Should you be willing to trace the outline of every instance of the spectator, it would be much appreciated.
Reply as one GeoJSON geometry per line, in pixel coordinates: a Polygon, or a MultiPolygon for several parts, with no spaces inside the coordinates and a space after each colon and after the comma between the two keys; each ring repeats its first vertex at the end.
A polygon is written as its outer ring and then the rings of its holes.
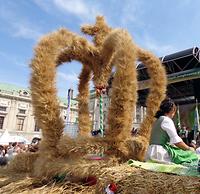
{"type": "Polygon", "coordinates": [[[0,145],[0,157],[4,157],[5,155],[5,150],[4,146],[0,145]]]}
{"type": "Polygon", "coordinates": [[[193,139],[194,141],[194,130],[192,130],[188,127],[187,126],[188,134],[187,138],[188,144],[189,145],[190,145],[192,141],[193,139]]]}
{"type": "Polygon", "coordinates": [[[37,137],[33,138],[30,146],[29,149],[30,152],[34,152],[38,151],[40,142],[41,140],[41,138],[35,138],[37,137]]]}
{"type": "Polygon", "coordinates": [[[131,135],[134,136],[136,136],[138,132],[138,128],[133,127],[131,131],[131,135]]]}
{"type": "Polygon", "coordinates": [[[182,138],[183,142],[187,144],[188,144],[187,137],[188,139],[188,132],[185,125],[183,126],[182,127],[179,133],[181,138],[182,138]]]}
{"type": "Polygon", "coordinates": [[[8,161],[6,157],[4,156],[5,157],[0,157],[0,166],[4,166],[7,165],[8,161]]]}
{"type": "Polygon", "coordinates": [[[197,146],[199,146],[200,148],[200,132],[198,132],[196,136],[196,142],[197,146]]]}
{"type": "Polygon", "coordinates": [[[196,141],[194,140],[192,140],[190,144],[190,147],[193,147],[195,150],[197,146],[196,144],[196,141]]]}
{"type": "Polygon", "coordinates": [[[8,147],[6,155],[5,155],[8,161],[12,160],[17,153],[16,150],[17,142],[13,143],[12,143],[11,147],[9,144],[9,147],[8,147]]]}

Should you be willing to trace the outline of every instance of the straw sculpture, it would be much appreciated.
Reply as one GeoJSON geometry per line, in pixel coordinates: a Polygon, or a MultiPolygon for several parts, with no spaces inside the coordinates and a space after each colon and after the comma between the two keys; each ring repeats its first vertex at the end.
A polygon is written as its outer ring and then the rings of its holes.
{"type": "MultiPolygon", "coordinates": [[[[35,176],[40,177],[50,177],[63,172],[70,172],[70,177],[85,176],[91,174],[98,175],[99,167],[114,164],[118,165],[119,162],[123,162],[130,158],[135,158],[142,161],[148,145],[153,117],[161,102],[165,98],[166,86],[166,75],[165,70],[158,59],[151,53],[141,49],[134,43],[128,32],[122,29],[112,29],[106,23],[103,17],[97,16],[95,25],[86,25],[81,28],[82,32],[93,37],[93,44],[84,38],[71,32],[66,29],[62,29],[44,36],[39,42],[35,49],[35,55],[31,63],[32,72],[31,77],[31,82],[32,100],[36,121],[42,130],[43,139],[37,157],[29,156],[23,156],[29,158],[34,158],[31,164],[35,176]],[[56,81],[56,67],[65,62],[70,62],[76,60],[82,63],[82,70],[79,77],[79,84],[78,88],[79,92],[78,98],[79,102],[79,135],[76,139],[72,139],[68,136],[63,134],[64,122],[60,115],[59,103],[57,98],[56,81]],[[104,138],[94,138],[90,136],[91,125],[89,117],[88,103],[89,99],[89,82],[92,76],[94,84],[97,89],[105,88],[114,66],[116,71],[112,86],[111,101],[108,116],[108,129],[106,129],[104,138]],[[140,60],[147,66],[148,72],[151,78],[150,92],[147,101],[147,115],[142,124],[138,137],[134,138],[130,136],[133,120],[133,113],[137,100],[137,85],[136,60],[140,60]],[[87,162],[86,154],[99,153],[103,152],[107,154],[107,159],[102,161],[87,162]],[[83,170],[80,164],[86,163],[83,170]]],[[[22,169],[31,169],[29,167],[22,169]]],[[[13,163],[18,162],[14,160],[13,163]]]]}

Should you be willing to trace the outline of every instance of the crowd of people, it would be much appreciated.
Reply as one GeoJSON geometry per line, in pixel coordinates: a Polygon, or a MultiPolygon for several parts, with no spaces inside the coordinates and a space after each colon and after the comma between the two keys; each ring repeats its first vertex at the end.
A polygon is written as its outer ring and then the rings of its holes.
{"type": "MultiPolygon", "coordinates": [[[[185,126],[184,124],[180,129],[177,129],[177,131],[178,135],[182,138],[183,142],[189,146],[190,146],[196,149],[199,147],[200,147],[200,134],[198,131],[195,135],[194,132],[194,130],[190,129],[191,128],[185,126]]],[[[200,155],[200,152],[199,153],[200,155]]]]}
{"type": "Polygon", "coordinates": [[[0,145],[0,164],[1,166],[5,165],[11,160],[18,154],[28,152],[34,152],[38,151],[39,145],[39,144],[41,140],[40,138],[33,138],[32,143],[28,145],[20,142],[20,143],[17,142],[9,143],[9,145],[0,145]]]}

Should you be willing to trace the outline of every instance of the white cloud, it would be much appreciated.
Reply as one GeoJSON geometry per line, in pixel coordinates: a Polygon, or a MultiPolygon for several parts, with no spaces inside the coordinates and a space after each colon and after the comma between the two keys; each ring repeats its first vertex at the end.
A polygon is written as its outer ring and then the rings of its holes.
{"type": "Polygon", "coordinates": [[[54,4],[60,9],[76,15],[81,15],[83,16],[88,15],[88,14],[90,11],[89,7],[84,4],[85,3],[81,0],[75,0],[77,1],[71,0],[67,0],[69,1],[63,0],[54,0],[54,4]]]}
{"type": "Polygon", "coordinates": [[[148,37],[150,36],[145,35],[145,36],[143,40],[143,44],[145,48],[151,50],[153,52],[154,52],[160,56],[161,56],[165,55],[170,54],[177,51],[178,49],[172,45],[167,45],[160,43],[159,42],[154,40],[155,39],[148,37]]]}
{"type": "Polygon", "coordinates": [[[10,63],[10,66],[15,66],[20,69],[22,70],[23,69],[27,69],[28,67],[28,63],[29,65],[28,61],[26,64],[26,60],[25,62],[21,57],[14,55],[9,54],[2,51],[0,51],[0,57],[2,61],[6,61],[9,65],[10,63]]]}
{"type": "Polygon", "coordinates": [[[88,3],[87,1],[81,0],[41,0],[34,0],[35,3],[42,9],[47,12],[52,13],[53,9],[55,12],[55,8],[62,12],[62,13],[66,13],[71,14],[77,17],[81,20],[85,21],[86,20],[90,20],[94,18],[98,15],[102,15],[100,14],[102,13],[97,3],[95,4],[88,3]]]}
{"type": "Polygon", "coordinates": [[[13,12],[4,8],[3,9],[3,5],[0,9],[0,17],[5,21],[6,25],[4,25],[4,27],[8,32],[11,36],[20,38],[37,40],[42,34],[41,31],[38,26],[37,26],[25,19],[20,17],[13,12]]]}
{"type": "Polygon", "coordinates": [[[109,0],[108,5],[106,4],[106,0],[102,1],[95,0],[95,1],[91,0],[85,1],[87,0],[34,0],[35,4],[41,8],[43,10],[51,14],[53,13],[58,14],[62,13],[63,14],[70,14],[78,18],[83,22],[93,22],[97,15],[101,15],[105,16],[106,20],[109,21],[109,24],[117,25],[117,26],[121,25],[127,27],[131,25],[139,25],[139,26],[143,25],[143,23],[140,16],[143,14],[143,1],[137,0],[123,0],[123,2],[118,1],[114,0],[109,0]],[[114,8],[110,11],[109,11],[107,6],[111,6],[110,5],[114,6],[115,4],[121,8],[119,10],[114,8]],[[120,11],[117,13],[113,13],[113,10],[120,11]],[[115,18],[112,18],[114,14],[115,18]]]}
{"type": "Polygon", "coordinates": [[[120,22],[121,24],[126,26],[133,25],[142,25],[142,20],[141,22],[140,16],[143,12],[143,4],[141,0],[124,0],[123,4],[122,4],[123,6],[121,10],[120,17],[120,22]]]}
{"type": "Polygon", "coordinates": [[[51,11],[51,7],[52,1],[48,0],[33,0],[35,4],[41,8],[43,10],[47,12],[51,11]]]}
{"type": "Polygon", "coordinates": [[[26,69],[29,68],[29,62],[26,63],[26,60],[25,62],[19,61],[16,60],[15,62],[16,66],[20,67],[21,69],[21,67],[26,69]]]}
{"type": "Polygon", "coordinates": [[[65,96],[66,94],[67,89],[71,88],[74,89],[74,95],[78,94],[77,93],[78,77],[78,75],[77,74],[73,72],[66,74],[60,71],[58,71],[57,74],[57,86],[58,92],[60,96],[65,96]]]}
{"type": "Polygon", "coordinates": [[[57,73],[58,79],[62,79],[62,80],[71,82],[71,83],[79,81],[78,80],[78,75],[77,75],[74,73],[67,74],[60,72],[57,73]]]}
{"type": "Polygon", "coordinates": [[[36,40],[43,35],[42,34],[42,33],[34,27],[29,25],[29,24],[22,23],[18,23],[12,22],[14,23],[10,23],[13,28],[14,28],[13,37],[18,37],[26,39],[31,39],[36,40]]]}

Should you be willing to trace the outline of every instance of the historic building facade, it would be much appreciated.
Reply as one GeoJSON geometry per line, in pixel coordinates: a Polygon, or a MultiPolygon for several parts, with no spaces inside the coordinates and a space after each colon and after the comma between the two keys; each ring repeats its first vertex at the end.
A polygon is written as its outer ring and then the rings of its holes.
{"type": "MultiPolygon", "coordinates": [[[[30,140],[36,136],[41,136],[41,130],[38,128],[34,118],[33,112],[33,108],[31,102],[31,97],[30,92],[27,88],[16,87],[15,85],[7,84],[0,83],[0,134],[4,134],[3,133],[6,129],[10,135],[20,135],[30,140]]],[[[68,122],[77,123],[78,119],[78,104],[77,100],[73,99],[73,95],[70,101],[70,109],[68,103],[68,98],[59,98],[60,102],[61,116],[63,117],[64,121],[68,122]]]]}
{"type": "MultiPolygon", "coordinates": [[[[0,136],[6,129],[10,135],[19,135],[24,137],[30,140],[34,137],[41,137],[41,130],[38,128],[34,118],[33,109],[31,102],[31,97],[30,92],[28,89],[9,84],[0,83],[0,136]]],[[[76,137],[78,132],[78,102],[73,96],[73,90],[69,88],[68,93],[68,97],[64,98],[59,98],[60,104],[61,116],[65,122],[66,126],[64,132],[68,134],[72,137],[76,137]]],[[[99,99],[100,98],[96,97],[95,90],[91,90],[90,93],[89,107],[91,122],[91,130],[98,130],[100,126],[100,118],[99,99]]],[[[146,107],[137,106],[134,112],[134,118],[133,127],[138,128],[144,117],[146,113],[146,107]]],[[[107,122],[108,108],[110,104],[110,100],[109,95],[103,93],[103,123],[105,131],[107,127],[107,122]]]]}
{"type": "MultiPolygon", "coordinates": [[[[89,108],[92,122],[93,130],[98,130],[100,126],[100,114],[99,99],[100,98],[96,97],[95,90],[91,90],[90,93],[90,97],[89,108]]],[[[134,118],[133,122],[133,126],[134,128],[138,128],[143,120],[146,114],[146,107],[138,105],[137,105],[134,111],[133,112],[133,118],[134,118]]],[[[104,129],[108,128],[107,127],[107,120],[108,110],[110,103],[110,99],[108,94],[106,93],[102,95],[103,99],[103,107],[102,105],[103,113],[103,117],[104,129]]]]}

